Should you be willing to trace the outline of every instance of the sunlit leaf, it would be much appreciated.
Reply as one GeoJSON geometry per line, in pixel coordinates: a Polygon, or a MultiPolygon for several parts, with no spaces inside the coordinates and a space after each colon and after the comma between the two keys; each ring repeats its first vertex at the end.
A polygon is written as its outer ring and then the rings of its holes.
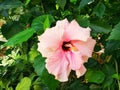
{"type": "Polygon", "coordinates": [[[120,80],[119,75],[117,74],[113,74],[112,77],[113,78],[117,79],[115,80],[120,80]]]}
{"type": "Polygon", "coordinates": [[[30,29],[27,29],[15,35],[7,41],[4,45],[7,46],[13,46],[17,44],[20,44],[28,40],[35,32],[32,28],[28,28],[30,29]]]}
{"type": "Polygon", "coordinates": [[[0,86],[1,88],[5,88],[5,86],[3,82],[2,81],[1,79],[0,81],[0,86]]]}
{"type": "Polygon", "coordinates": [[[39,52],[35,49],[31,49],[29,53],[29,60],[32,64],[34,61],[35,57],[39,55],[39,52]]]}
{"type": "Polygon", "coordinates": [[[20,84],[19,82],[15,90],[30,90],[31,80],[30,78],[26,77],[25,77],[21,79],[20,84]]]}
{"type": "Polygon", "coordinates": [[[28,5],[29,4],[31,0],[26,0],[25,5],[28,5]]]}

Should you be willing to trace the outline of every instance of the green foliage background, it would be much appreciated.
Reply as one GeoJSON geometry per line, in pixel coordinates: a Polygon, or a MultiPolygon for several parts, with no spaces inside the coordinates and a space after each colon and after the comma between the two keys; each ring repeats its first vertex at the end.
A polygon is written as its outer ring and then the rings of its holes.
{"type": "Polygon", "coordinates": [[[120,90],[120,32],[120,0],[0,0],[0,90],[120,90]],[[49,74],[45,68],[45,60],[37,50],[37,46],[38,40],[37,36],[41,35],[45,30],[47,28],[54,26],[57,20],[61,20],[66,18],[70,21],[74,19],[83,27],[91,27],[91,36],[96,39],[97,43],[94,50],[92,58],[89,58],[88,62],[84,64],[86,65],[87,71],[85,75],[77,79],[75,76],[74,72],[71,72],[68,82],[62,83],[54,79],[54,76],[49,74]]]}

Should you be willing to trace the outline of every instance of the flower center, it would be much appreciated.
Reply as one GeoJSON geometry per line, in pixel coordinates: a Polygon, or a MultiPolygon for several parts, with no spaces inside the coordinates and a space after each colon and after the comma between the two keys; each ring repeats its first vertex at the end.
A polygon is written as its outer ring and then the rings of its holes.
{"type": "Polygon", "coordinates": [[[63,50],[66,51],[79,51],[78,48],[71,44],[70,40],[69,42],[63,42],[62,47],[63,50]]]}
{"type": "Polygon", "coordinates": [[[72,46],[70,42],[71,41],[67,42],[63,42],[62,47],[63,50],[66,51],[70,50],[70,49],[72,46]]]}

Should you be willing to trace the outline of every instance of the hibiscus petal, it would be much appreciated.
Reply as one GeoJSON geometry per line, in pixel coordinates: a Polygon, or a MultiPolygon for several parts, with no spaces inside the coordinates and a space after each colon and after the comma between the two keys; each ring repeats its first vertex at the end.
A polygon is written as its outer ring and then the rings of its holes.
{"type": "Polygon", "coordinates": [[[60,52],[56,52],[55,55],[54,55],[46,60],[46,67],[49,73],[53,74],[55,76],[55,80],[56,79],[62,82],[68,81],[68,76],[71,70],[69,67],[68,61],[67,60],[64,54],[64,52],[58,51],[60,52]]]}
{"type": "Polygon", "coordinates": [[[70,64],[70,68],[73,70],[75,70],[79,69],[84,62],[83,61],[79,53],[77,52],[66,52],[66,55],[68,59],[70,64]]]}
{"type": "Polygon", "coordinates": [[[96,41],[94,39],[90,38],[85,42],[79,41],[72,41],[72,44],[79,49],[80,54],[85,58],[85,56],[87,60],[89,56],[90,57],[91,57],[94,47],[96,43],[96,41]]]}
{"type": "Polygon", "coordinates": [[[76,71],[77,78],[79,78],[79,77],[84,75],[86,71],[86,69],[83,64],[82,64],[79,70],[78,68],[76,71]]]}
{"type": "Polygon", "coordinates": [[[68,23],[67,19],[60,21],[58,21],[55,27],[47,29],[46,30],[42,35],[38,37],[38,38],[40,42],[38,44],[38,52],[39,50],[42,54],[42,56],[47,57],[51,56],[55,51],[61,44],[62,43],[62,39],[64,31],[64,29],[68,23]]]}
{"type": "Polygon", "coordinates": [[[72,40],[79,40],[86,41],[90,36],[90,28],[84,28],[80,27],[78,23],[74,20],[70,23],[69,23],[68,27],[65,29],[64,38],[66,38],[66,40],[69,40],[67,41],[72,40]]]}
{"type": "Polygon", "coordinates": [[[66,19],[62,20],[60,20],[56,22],[56,27],[62,29],[66,29],[69,24],[68,20],[66,19]]]}

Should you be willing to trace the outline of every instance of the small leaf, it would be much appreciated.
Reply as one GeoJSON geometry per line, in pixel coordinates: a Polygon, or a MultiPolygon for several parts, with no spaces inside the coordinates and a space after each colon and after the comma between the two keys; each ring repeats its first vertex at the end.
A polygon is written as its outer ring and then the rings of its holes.
{"type": "Polygon", "coordinates": [[[101,71],[93,70],[89,69],[86,73],[85,75],[85,79],[89,81],[87,82],[92,82],[98,84],[102,83],[104,80],[105,76],[103,72],[101,71]]]}
{"type": "Polygon", "coordinates": [[[36,49],[31,49],[29,53],[29,60],[32,64],[34,61],[34,60],[36,57],[37,55],[38,57],[39,53],[36,49]]]}
{"type": "Polygon", "coordinates": [[[17,0],[2,0],[4,1],[0,3],[0,11],[4,9],[16,8],[24,5],[23,4],[21,1],[17,0]]]}
{"type": "Polygon", "coordinates": [[[82,8],[89,3],[94,2],[94,0],[81,0],[80,4],[78,8],[81,9],[82,8]]]}
{"type": "Polygon", "coordinates": [[[42,15],[34,19],[31,26],[33,27],[31,28],[34,28],[37,32],[41,34],[42,33],[43,33],[45,29],[50,27],[50,26],[54,21],[54,20],[53,16],[49,15],[42,15]]]}
{"type": "Polygon", "coordinates": [[[66,0],[57,0],[56,2],[60,7],[60,8],[64,9],[64,8],[66,4],[66,0]]]}
{"type": "Polygon", "coordinates": [[[116,25],[115,26],[112,31],[109,37],[108,36],[108,40],[120,40],[120,22],[116,25]]]}
{"type": "Polygon", "coordinates": [[[27,29],[15,35],[7,41],[4,45],[7,46],[13,46],[17,44],[20,44],[26,41],[33,35],[35,31],[31,28],[30,28],[28,29],[27,29]]]}
{"type": "Polygon", "coordinates": [[[66,18],[66,17],[71,15],[71,12],[68,10],[63,10],[65,11],[61,12],[62,17],[65,18],[66,18]]]}
{"type": "Polygon", "coordinates": [[[31,80],[30,78],[26,77],[25,77],[21,79],[20,84],[19,82],[15,90],[30,90],[31,80]]]}
{"type": "Polygon", "coordinates": [[[93,13],[97,15],[95,16],[102,17],[105,11],[105,5],[104,4],[100,2],[101,3],[98,3],[96,7],[94,9],[93,13]]]}

